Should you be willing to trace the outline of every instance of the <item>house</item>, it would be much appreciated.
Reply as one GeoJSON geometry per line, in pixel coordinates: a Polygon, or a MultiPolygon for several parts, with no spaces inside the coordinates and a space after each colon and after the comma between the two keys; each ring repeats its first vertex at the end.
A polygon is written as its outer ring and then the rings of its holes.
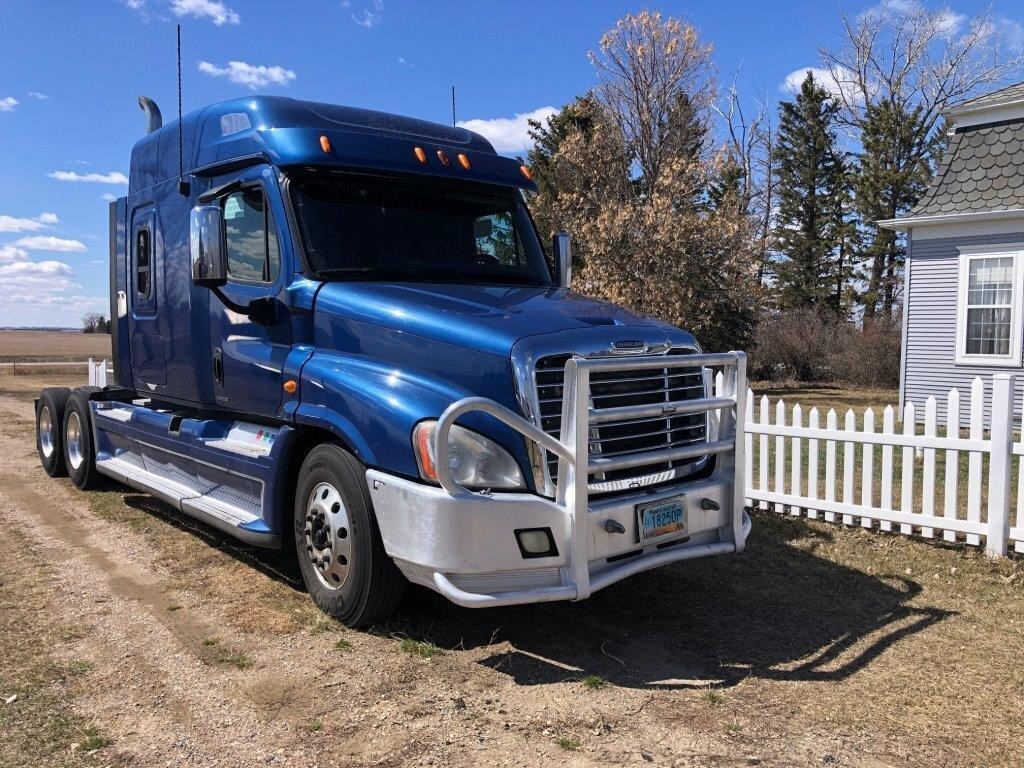
{"type": "Polygon", "coordinates": [[[907,233],[900,390],[900,403],[913,402],[919,415],[929,394],[937,398],[939,419],[945,421],[945,397],[950,388],[958,388],[961,395],[961,424],[967,425],[971,380],[980,375],[986,382],[986,414],[992,374],[1009,373],[1016,375],[1015,396],[1018,414],[1024,387],[1024,334],[1021,327],[1024,322],[1024,82],[961,103],[944,113],[952,128],[948,148],[930,188],[906,217],[878,222],[882,226],[907,233]]]}

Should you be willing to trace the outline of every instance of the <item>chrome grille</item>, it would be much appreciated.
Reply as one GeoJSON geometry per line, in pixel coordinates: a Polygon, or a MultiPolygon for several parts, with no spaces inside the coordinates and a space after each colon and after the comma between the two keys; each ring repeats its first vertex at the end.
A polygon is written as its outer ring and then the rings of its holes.
{"type": "MultiPolygon", "coordinates": [[[[608,408],[678,402],[704,397],[703,375],[700,369],[667,368],[646,371],[594,372],[591,376],[590,395],[592,408],[608,408]]],[[[669,449],[705,441],[707,420],[705,413],[665,416],[610,422],[591,428],[589,437],[590,457],[614,457],[660,449],[669,449]]],[[[541,429],[558,438],[561,420],[564,368],[570,354],[544,356],[535,363],[534,374],[541,429]]],[[[588,481],[592,491],[599,492],[628,488],[632,479],[656,477],[640,484],[645,485],[689,473],[707,458],[695,458],[661,462],[589,476],[588,481]]],[[[552,481],[557,479],[558,459],[548,453],[546,460],[547,471],[552,481]]],[[[672,350],[667,354],[689,354],[688,350],[672,350]]]]}

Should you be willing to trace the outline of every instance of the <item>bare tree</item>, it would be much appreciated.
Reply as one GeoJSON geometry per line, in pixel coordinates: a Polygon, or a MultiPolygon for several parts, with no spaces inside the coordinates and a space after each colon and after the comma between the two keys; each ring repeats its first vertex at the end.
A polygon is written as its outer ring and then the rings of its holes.
{"type": "Polygon", "coordinates": [[[775,205],[776,182],[772,160],[775,138],[773,111],[763,87],[757,90],[753,108],[750,113],[743,107],[735,73],[732,81],[712,106],[724,126],[725,148],[730,160],[740,168],[739,202],[742,211],[751,218],[757,242],[753,246],[758,258],[757,283],[762,286],[765,277],[773,210],[775,205]]]}
{"type": "Polygon", "coordinates": [[[855,168],[856,206],[859,215],[863,249],[859,259],[866,265],[863,275],[867,287],[862,294],[865,318],[880,314],[891,319],[896,306],[906,248],[895,233],[877,228],[877,220],[903,216],[914,204],[932,176],[936,153],[941,150],[941,111],[1018,71],[1024,63],[1024,53],[1008,48],[1005,29],[989,8],[970,20],[946,8],[930,9],[913,0],[884,0],[878,5],[855,16],[841,14],[845,43],[840,50],[819,47],[819,55],[834,80],[844,120],[859,137],[862,150],[855,168]]]}
{"type": "Polygon", "coordinates": [[[819,46],[819,55],[838,85],[836,96],[844,108],[845,120],[857,127],[865,120],[869,103],[887,101],[901,112],[910,113],[920,107],[923,127],[930,133],[945,108],[1018,71],[1024,63],[1024,52],[1012,50],[1006,41],[1007,31],[990,9],[969,20],[947,8],[929,9],[915,2],[884,2],[855,16],[840,13],[845,44],[841,51],[819,46]]]}
{"type": "Polygon", "coordinates": [[[601,37],[599,51],[588,54],[598,73],[597,96],[607,110],[613,123],[622,134],[625,144],[633,149],[643,185],[649,185],[659,178],[667,158],[678,155],[693,139],[693,119],[680,119],[682,111],[698,120],[706,116],[714,97],[714,70],[711,60],[712,46],[701,41],[695,27],[672,18],[663,20],[660,14],[643,11],[622,18],[601,37]]]}

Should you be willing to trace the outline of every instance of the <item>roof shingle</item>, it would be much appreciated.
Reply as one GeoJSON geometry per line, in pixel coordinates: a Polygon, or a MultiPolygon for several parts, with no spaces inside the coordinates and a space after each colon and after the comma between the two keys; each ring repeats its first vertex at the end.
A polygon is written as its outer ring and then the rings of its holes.
{"type": "MultiPolygon", "coordinates": [[[[907,217],[938,216],[971,212],[1024,209],[1024,120],[1010,123],[984,125],[959,129],[954,133],[931,185],[907,217]]],[[[1018,86],[1024,96],[1024,82],[1018,86]]]]}

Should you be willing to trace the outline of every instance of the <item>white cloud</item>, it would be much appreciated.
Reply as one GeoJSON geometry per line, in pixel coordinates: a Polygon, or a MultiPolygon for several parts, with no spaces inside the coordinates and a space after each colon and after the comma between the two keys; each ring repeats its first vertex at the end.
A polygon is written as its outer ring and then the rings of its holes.
{"type": "Polygon", "coordinates": [[[28,252],[22,248],[18,248],[12,245],[4,245],[0,247],[0,263],[6,263],[20,261],[27,261],[29,258],[28,252]]]}
{"type": "Polygon", "coordinates": [[[241,61],[229,61],[227,67],[220,67],[206,61],[199,61],[198,70],[213,77],[226,77],[233,82],[254,89],[260,88],[270,84],[285,86],[297,77],[294,71],[277,66],[252,65],[241,61]]]}
{"type": "Polygon", "coordinates": [[[55,224],[59,222],[58,218],[55,213],[45,212],[35,218],[19,217],[14,217],[7,215],[0,215],[0,233],[9,233],[32,232],[39,231],[48,225],[55,224]]]}
{"type": "Polygon", "coordinates": [[[117,198],[116,196],[110,193],[103,193],[100,198],[106,201],[109,202],[116,200],[117,198]]]}
{"type": "Polygon", "coordinates": [[[378,25],[382,19],[383,7],[383,0],[373,0],[371,6],[363,9],[358,13],[352,13],[351,17],[354,23],[369,30],[378,25]]]}
{"type": "Polygon", "coordinates": [[[53,171],[47,175],[59,181],[74,182],[87,182],[111,184],[127,185],[129,180],[122,172],[110,172],[106,174],[95,172],[86,173],[82,174],[74,171],[53,171]]]}
{"type": "Polygon", "coordinates": [[[14,241],[13,245],[19,247],[30,250],[35,250],[69,252],[82,252],[87,251],[87,247],[81,242],[77,240],[61,238],[53,236],[28,236],[14,241]]]}
{"type": "Polygon", "coordinates": [[[510,118],[474,119],[456,122],[457,126],[479,133],[489,140],[498,153],[526,152],[533,143],[528,133],[530,129],[528,121],[533,120],[545,123],[559,111],[551,106],[545,106],[526,113],[520,113],[510,118]]]}
{"type": "MultiPolygon", "coordinates": [[[[901,16],[909,16],[929,12],[918,0],[884,0],[866,11],[865,14],[880,13],[889,13],[901,16]]],[[[940,33],[949,36],[954,36],[962,30],[968,18],[965,14],[957,13],[947,6],[938,10],[938,29],[940,33]]]]}
{"type": "Polygon", "coordinates": [[[177,17],[192,16],[199,19],[209,19],[214,25],[219,26],[226,24],[240,24],[240,15],[219,0],[171,0],[170,9],[177,17]]]}
{"type": "Polygon", "coordinates": [[[13,97],[7,96],[9,97],[0,98],[0,112],[8,112],[13,111],[15,107],[19,104],[18,100],[13,97]]]}
{"type": "Polygon", "coordinates": [[[0,265],[0,278],[19,277],[31,277],[35,276],[46,277],[74,277],[75,273],[69,265],[63,262],[51,260],[38,262],[20,261],[0,265]]]}
{"type": "Polygon", "coordinates": [[[779,90],[792,95],[798,93],[803,82],[808,72],[812,73],[816,83],[837,98],[841,97],[845,91],[848,100],[852,103],[862,101],[862,95],[856,85],[855,74],[850,70],[839,67],[828,69],[816,67],[805,67],[790,72],[779,86],[779,90]]]}
{"type": "Polygon", "coordinates": [[[27,94],[29,97],[40,100],[49,100],[50,98],[49,96],[43,93],[36,91],[28,91],[27,94]]]}

